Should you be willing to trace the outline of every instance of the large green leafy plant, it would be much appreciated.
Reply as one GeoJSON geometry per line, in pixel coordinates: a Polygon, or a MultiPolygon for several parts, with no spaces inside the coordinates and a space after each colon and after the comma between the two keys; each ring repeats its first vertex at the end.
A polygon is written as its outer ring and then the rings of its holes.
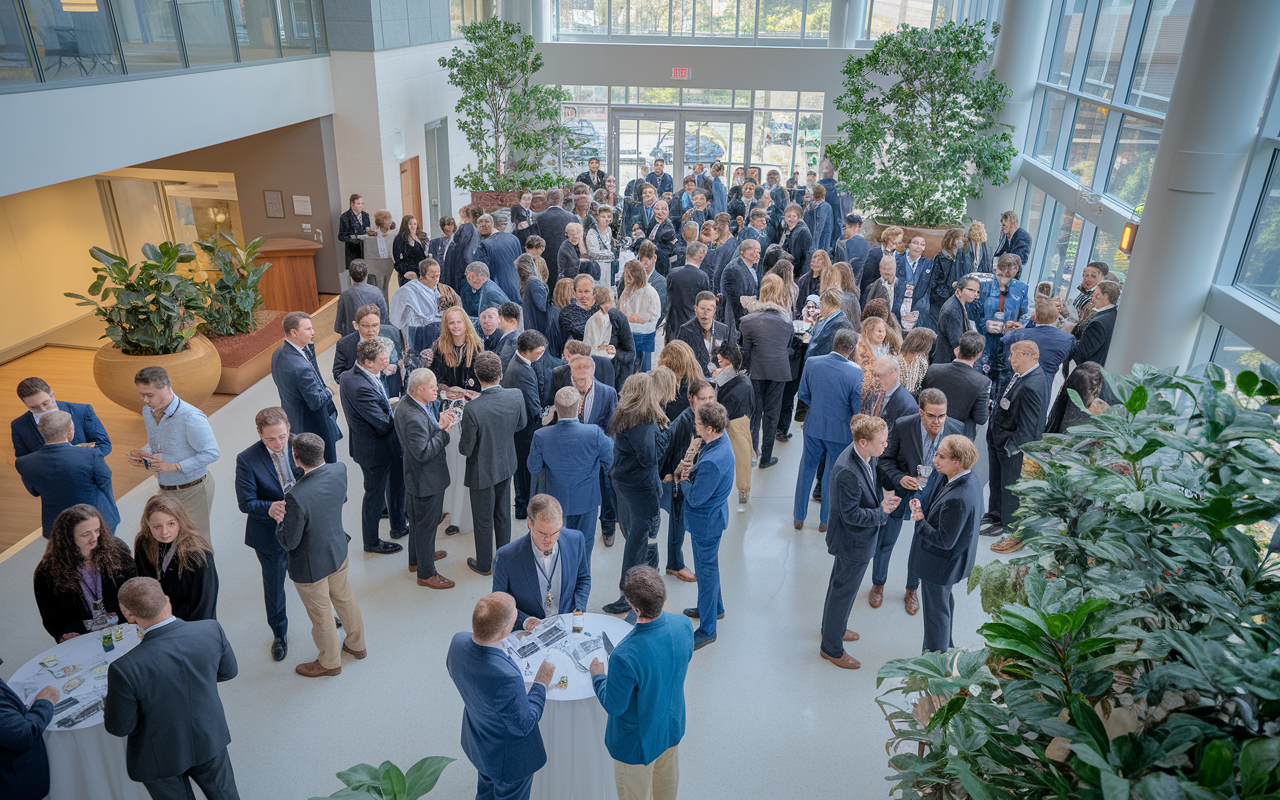
{"type": "Polygon", "coordinates": [[[1120,402],[1088,422],[1026,449],[1042,471],[1014,487],[1022,499],[1021,522],[1037,534],[1028,544],[1031,554],[1012,563],[1027,568],[1024,603],[1007,599],[980,630],[988,647],[976,652],[931,653],[886,664],[879,679],[893,683],[879,701],[891,726],[896,789],[904,798],[1056,798],[1076,800],[1280,800],[1280,573],[1270,552],[1244,528],[1280,514],[1280,372],[1266,364],[1259,374],[1243,371],[1230,386],[1223,371],[1211,365],[1204,379],[1138,365],[1130,376],[1107,378],[1120,402]]]}
{"type": "Polygon", "coordinates": [[[88,296],[68,292],[64,295],[79,301],[76,305],[93,307],[95,315],[106,324],[104,336],[126,355],[167,355],[180,352],[197,332],[208,300],[196,277],[179,272],[178,265],[195,261],[195,252],[188,245],[165,242],[159,245],[143,244],[144,260],[135,265],[98,247],[91,248],[89,253],[100,264],[92,268],[96,276],[88,291],[88,296]]]}
{"type": "Polygon", "coordinates": [[[561,105],[573,97],[560,87],[535,84],[531,80],[544,63],[532,37],[521,33],[520,25],[493,18],[463,25],[461,30],[468,49],[453,48],[450,56],[439,60],[440,66],[447,69],[449,83],[463,91],[454,109],[460,115],[457,122],[477,160],[453,179],[458,188],[476,191],[501,191],[562,185],[564,181],[557,176],[556,154],[580,147],[586,142],[563,123],[561,105]]]}
{"type": "Polygon", "coordinates": [[[327,798],[314,797],[309,800],[331,800],[337,798],[344,800],[416,800],[428,793],[434,788],[444,768],[456,759],[439,756],[422,758],[405,772],[389,761],[384,762],[378,767],[362,763],[336,774],[337,778],[344,783],[346,788],[339,790],[327,798]]]}
{"type": "MultiPolygon", "coordinates": [[[[1015,151],[1011,132],[996,122],[1010,90],[992,74],[980,75],[980,67],[995,50],[984,23],[962,24],[947,22],[933,29],[904,26],[879,38],[870,52],[858,58],[850,56],[844,65],[845,91],[834,104],[848,118],[837,127],[842,139],[827,146],[826,153],[838,169],[838,181],[880,222],[928,228],[950,227],[962,220],[967,199],[981,198],[985,183],[1005,184],[1015,151]]],[[[991,35],[999,35],[999,24],[992,23],[991,35]]]]}
{"type": "Polygon", "coordinates": [[[202,314],[208,332],[220,336],[250,333],[256,329],[256,313],[264,300],[258,286],[270,263],[254,266],[260,248],[265,240],[259,237],[242,250],[233,239],[224,232],[219,232],[207,240],[194,243],[209,259],[211,265],[222,273],[216,282],[201,284],[209,301],[202,314]]]}

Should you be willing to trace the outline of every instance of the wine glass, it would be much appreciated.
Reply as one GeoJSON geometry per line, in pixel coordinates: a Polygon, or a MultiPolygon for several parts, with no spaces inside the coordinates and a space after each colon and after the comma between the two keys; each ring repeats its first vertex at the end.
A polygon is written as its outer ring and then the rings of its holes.
{"type": "Polygon", "coordinates": [[[920,491],[924,491],[927,487],[930,478],[935,469],[930,465],[922,464],[917,467],[917,474],[920,491]]]}

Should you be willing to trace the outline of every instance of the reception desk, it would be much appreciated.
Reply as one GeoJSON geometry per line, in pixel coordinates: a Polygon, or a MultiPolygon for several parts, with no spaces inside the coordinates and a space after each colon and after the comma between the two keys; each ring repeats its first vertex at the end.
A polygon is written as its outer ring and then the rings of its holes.
{"type": "Polygon", "coordinates": [[[273,265],[266,271],[259,285],[264,299],[263,307],[270,310],[315,312],[320,305],[315,274],[314,255],[323,245],[311,240],[288,238],[268,239],[260,249],[258,263],[266,261],[273,265]]]}

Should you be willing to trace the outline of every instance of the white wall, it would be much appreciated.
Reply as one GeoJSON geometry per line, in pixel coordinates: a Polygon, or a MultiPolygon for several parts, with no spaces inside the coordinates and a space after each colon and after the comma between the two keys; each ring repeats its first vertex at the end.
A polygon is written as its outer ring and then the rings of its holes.
{"type": "Polygon", "coordinates": [[[47,89],[0,95],[0,151],[8,154],[0,171],[0,197],[153,160],[333,114],[334,103],[328,58],[318,57],[171,76],[75,87],[47,89]]]}

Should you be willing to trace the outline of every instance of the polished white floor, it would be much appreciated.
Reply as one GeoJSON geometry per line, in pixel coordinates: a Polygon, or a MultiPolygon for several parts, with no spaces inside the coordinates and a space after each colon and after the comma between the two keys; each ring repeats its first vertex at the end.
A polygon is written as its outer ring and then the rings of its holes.
{"type": "MultiPolygon", "coordinates": [[[[886,660],[919,654],[922,637],[921,618],[907,616],[901,602],[911,525],[909,521],[899,542],[881,609],[866,605],[867,577],[849,623],[863,637],[849,649],[864,667],[846,672],[818,658],[819,624],[831,562],[813,503],[805,530],[793,531],[791,508],[802,445],[798,427],[792,442],[777,445],[778,466],[754,473],[750,502],[731,506],[731,523],[721,543],[720,562],[726,617],[719,623],[719,640],[695,654],[686,682],[687,728],[680,754],[682,798],[887,798],[887,726],[876,702],[876,672],[886,660]]],[[[437,545],[450,553],[439,569],[458,586],[445,592],[417,587],[404,554],[368,556],[359,549],[360,472],[339,445],[352,479],[343,519],[353,538],[350,575],[366,622],[369,657],[359,662],[345,656],[340,677],[309,680],[294,674],[294,665],[315,658],[308,620],[292,586],[287,586],[291,652],[283,663],[271,661],[257,558],[243,543],[244,519],[235,506],[234,455],[255,441],[253,414],[279,401],[269,377],[219,411],[212,420],[223,454],[213,469],[217,483],[212,534],[221,584],[218,615],[238,656],[240,675],[220,688],[233,738],[230,751],[242,797],[288,799],[327,795],[342,787],[333,773],[360,762],[392,761],[405,768],[428,754],[454,757],[431,797],[466,798],[474,794],[475,773],[458,744],[463,706],[444,668],[445,653],[451,634],[468,628],[474,601],[490,591],[490,581],[467,570],[464,558],[474,554],[471,536],[441,538],[437,545]]],[[[31,591],[31,575],[44,546],[41,539],[0,564],[0,656],[4,678],[52,642],[41,626],[31,591]]],[[[612,549],[596,543],[590,611],[616,598],[622,552],[621,537],[612,549]]],[[[957,590],[956,644],[978,647],[977,627],[986,619],[976,595],[957,590]]],[[[120,501],[122,537],[132,543],[141,509],[155,485],[148,480],[120,501]]],[[[696,587],[667,576],[670,612],[696,604],[696,587]]],[[[980,564],[995,558],[984,538],[979,551],[980,564]]],[[[665,514],[660,549],[665,563],[665,514]]],[[[332,350],[320,359],[325,370],[331,362],[332,350]]]]}

